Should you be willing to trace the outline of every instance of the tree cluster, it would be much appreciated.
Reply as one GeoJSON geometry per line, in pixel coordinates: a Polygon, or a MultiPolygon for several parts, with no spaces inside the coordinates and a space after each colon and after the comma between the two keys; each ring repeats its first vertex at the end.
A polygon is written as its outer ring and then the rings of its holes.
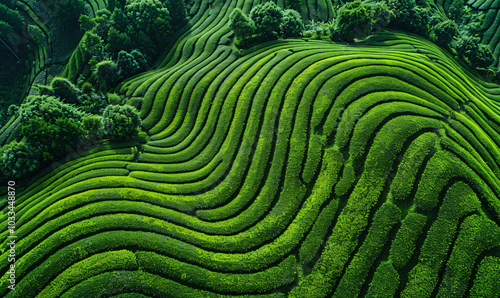
{"type": "Polygon", "coordinates": [[[276,40],[279,36],[284,38],[301,36],[304,28],[301,16],[297,11],[290,9],[283,10],[273,2],[267,2],[253,8],[248,16],[238,8],[234,9],[230,16],[230,28],[235,34],[236,38],[244,41],[253,38],[263,41],[276,40]]]}
{"type": "Polygon", "coordinates": [[[335,41],[353,42],[365,38],[381,28],[390,28],[420,35],[449,50],[472,68],[486,68],[494,62],[494,57],[488,46],[480,44],[481,37],[480,33],[481,23],[484,16],[482,13],[474,13],[466,7],[463,0],[455,1],[449,6],[447,14],[444,14],[433,5],[425,0],[392,0],[373,2],[367,2],[356,0],[341,6],[336,12],[336,16],[331,27],[331,39],[335,41]]]}
{"type": "Polygon", "coordinates": [[[54,78],[50,86],[38,86],[39,95],[29,97],[20,107],[13,105],[9,108],[9,113],[19,115],[21,123],[21,141],[14,141],[0,149],[0,172],[7,177],[21,179],[35,172],[52,161],[63,157],[76,148],[84,148],[96,144],[105,138],[115,141],[122,141],[136,137],[139,133],[141,122],[137,109],[128,105],[122,105],[122,98],[115,94],[102,95],[95,92],[91,84],[87,83],[80,89],[64,78],[54,78]]]}
{"type": "Polygon", "coordinates": [[[81,30],[85,32],[82,42],[83,49],[93,58],[82,75],[84,80],[90,79],[93,83],[100,84],[103,90],[107,90],[123,79],[141,72],[149,65],[158,58],[170,41],[174,32],[184,24],[186,17],[186,8],[183,0],[136,0],[128,1],[123,5],[116,1],[114,11],[100,10],[93,19],[83,14],[80,18],[81,30]]]}

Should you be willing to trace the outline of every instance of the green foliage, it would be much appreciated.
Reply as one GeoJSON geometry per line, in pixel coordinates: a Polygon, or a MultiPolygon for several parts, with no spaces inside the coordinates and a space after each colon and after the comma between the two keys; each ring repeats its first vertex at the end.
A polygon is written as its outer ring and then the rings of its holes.
{"type": "Polygon", "coordinates": [[[168,9],[171,19],[172,27],[176,30],[180,28],[183,24],[185,21],[187,16],[186,5],[184,0],[165,0],[164,5],[168,9]]]}
{"type": "Polygon", "coordinates": [[[229,28],[234,31],[236,38],[240,38],[245,39],[252,36],[256,29],[254,24],[252,20],[238,8],[237,8],[232,11],[230,17],[230,21],[229,28]]]}
{"type": "Polygon", "coordinates": [[[83,83],[83,84],[81,88],[82,93],[86,95],[89,95],[94,91],[93,88],[92,84],[90,82],[87,82],[83,83]]]}
{"type": "Polygon", "coordinates": [[[80,120],[83,114],[73,106],[62,102],[57,98],[50,96],[30,96],[26,102],[21,105],[20,111],[21,117],[22,133],[27,139],[30,146],[40,147],[43,152],[43,160],[53,160],[63,155],[66,151],[66,146],[76,146],[80,140],[82,132],[80,120]]]}
{"type": "Polygon", "coordinates": [[[446,269],[437,296],[440,297],[461,297],[465,294],[470,276],[475,266],[476,259],[484,252],[500,245],[500,227],[492,221],[484,217],[477,215],[473,215],[466,218],[462,224],[460,231],[448,261],[446,269]]]}
{"type": "Polygon", "coordinates": [[[415,0],[389,0],[388,3],[389,8],[393,11],[395,16],[393,20],[390,24],[390,27],[394,29],[418,34],[424,37],[428,35],[428,26],[431,14],[429,7],[423,7],[418,5],[415,0]]]}
{"type": "Polygon", "coordinates": [[[109,88],[115,85],[118,79],[119,75],[119,70],[115,62],[111,60],[104,60],[106,61],[99,62],[96,66],[96,75],[101,84],[104,88],[109,88]]]}
{"type": "Polygon", "coordinates": [[[283,17],[283,11],[273,2],[267,2],[264,4],[258,5],[253,8],[250,13],[250,17],[253,21],[257,32],[262,35],[264,39],[268,40],[275,39],[279,33],[283,17]]]}
{"type": "Polygon", "coordinates": [[[8,109],[8,115],[9,117],[16,116],[18,115],[19,107],[19,106],[12,104],[14,105],[10,105],[8,109]]]}
{"type": "Polygon", "coordinates": [[[289,37],[296,37],[301,36],[305,28],[300,15],[297,11],[291,9],[283,10],[283,18],[281,24],[280,23],[281,34],[284,38],[289,37]]]}
{"type": "Polygon", "coordinates": [[[103,126],[105,135],[111,139],[111,140],[118,141],[128,140],[137,136],[139,131],[139,126],[141,125],[141,121],[139,116],[139,112],[134,107],[127,105],[110,105],[106,107],[103,113],[103,126]]]}
{"type": "Polygon", "coordinates": [[[238,8],[234,9],[230,16],[230,29],[233,30],[237,39],[236,44],[244,45],[256,41],[267,41],[277,39],[279,35],[284,38],[301,36],[305,28],[300,15],[297,11],[291,9],[283,10],[272,2],[265,2],[267,3],[255,6],[251,11],[249,17],[238,8]]]}
{"type": "Polygon", "coordinates": [[[395,294],[399,285],[399,275],[397,271],[390,260],[381,263],[376,270],[369,288],[366,297],[374,297],[378,298],[387,297],[394,297],[395,294]]]}
{"type": "Polygon", "coordinates": [[[103,126],[102,122],[101,117],[94,115],[90,115],[82,117],[82,124],[86,137],[89,142],[94,142],[97,140],[101,139],[103,136],[103,129],[102,131],[103,126]]]}
{"type": "Polygon", "coordinates": [[[454,42],[453,46],[459,56],[467,62],[471,67],[476,68],[485,68],[492,64],[495,60],[495,59],[491,51],[487,45],[480,44],[480,38],[469,35],[463,35],[454,42]]]}
{"type": "Polygon", "coordinates": [[[118,53],[117,66],[121,77],[126,78],[134,75],[142,71],[146,66],[146,61],[144,56],[139,50],[135,50],[128,54],[126,51],[121,51],[118,53]]]}
{"type": "Polygon", "coordinates": [[[45,35],[41,29],[37,26],[33,25],[28,25],[27,30],[29,34],[37,45],[42,47],[47,45],[47,41],[46,40],[45,35]]]}
{"type": "Polygon", "coordinates": [[[433,36],[432,40],[439,45],[443,46],[444,47],[449,47],[450,43],[453,41],[454,37],[458,35],[458,27],[455,22],[451,20],[446,20],[448,21],[441,22],[436,25],[433,29],[432,32],[433,32],[433,36]]]}
{"type": "Polygon", "coordinates": [[[14,31],[13,27],[9,24],[1,20],[0,21],[0,36],[5,37],[6,37],[11,33],[14,31]]]}
{"type": "Polygon", "coordinates": [[[134,48],[138,49],[143,53],[147,53],[149,56],[154,57],[158,54],[159,49],[161,49],[168,43],[173,31],[171,23],[172,21],[170,14],[166,6],[158,0],[136,0],[138,1],[129,2],[124,8],[124,12],[129,22],[127,28],[127,33],[134,42],[134,48]]]}
{"type": "Polygon", "coordinates": [[[7,5],[0,3],[0,11],[1,21],[9,25],[13,30],[18,31],[22,29],[24,25],[24,22],[22,17],[20,13],[19,12],[8,7],[7,5]]]}
{"type": "Polygon", "coordinates": [[[10,179],[22,179],[35,172],[40,168],[40,163],[42,152],[39,147],[27,145],[23,142],[14,141],[2,148],[1,167],[5,176],[10,179]]]}
{"type": "Polygon", "coordinates": [[[91,94],[86,96],[81,106],[83,110],[87,113],[96,114],[102,114],[102,113],[104,109],[108,104],[105,97],[103,95],[91,94]]]}
{"type": "Polygon", "coordinates": [[[107,10],[101,10],[96,17],[92,19],[96,24],[92,32],[96,34],[100,37],[104,39],[105,39],[108,34],[109,28],[111,27],[111,23],[110,19],[111,13],[107,10]]]}
{"type": "Polygon", "coordinates": [[[474,282],[473,286],[470,292],[471,297],[494,297],[500,293],[500,258],[496,257],[488,256],[483,259],[480,264],[474,282]]]}
{"type": "Polygon", "coordinates": [[[371,34],[373,27],[373,19],[369,8],[364,3],[359,0],[350,2],[342,6],[337,12],[337,17],[334,23],[332,40],[338,40],[348,42],[354,42],[354,38],[363,38],[371,34]]]}
{"type": "Polygon", "coordinates": [[[90,32],[86,32],[82,40],[82,46],[84,50],[88,53],[93,56],[99,56],[102,54],[103,50],[103,45],[102,40],[100,36],[94,33],[90,32]]]}
{"type": "Polygon", "coordinates": [[[128,51],[129,50],[133,47],[133,43],[130,37],[126,33],[118,31],[115,27],[111,27],[108,32],[108,36],[107,36],[105,49],[106,51],[112,53],[115,58],[117,54],[122,50],[128,51]]]}
{"type": "Polygon", "coordinates": [[[57,6],[57,10],[55,10],[56,14],[55,15],[56,20],[60,21],[60,23],[67,26],[69,24],[76,23],[81,14],[85,14],[85,7],[86,3],[85,0],[75,0],[71,1],[63,0],[54,0],[53,3],[57,6]]]}
{"type": "Polygon", "coordinates": [[[54,78],[51,83],[52,95],[58,97],[66,103],[73,104],[79,104],[83,101],[82,96],[82,92],[72,83],[68,80],[63,78],[54,78]]]}
{"type": "Polygon", "coordinates": [[[43,121],[53,123],[59,117],[68,118],[79,121],[84,114],[72,105],[61,102],[59,99],[51,96],[43,95],[45,96],[31,96],[20,106],[21,124],[26,125],[29,119],[37,117],[43,119],[43,121]]]}
{"type": "Polygon", "coordinates": [[[81,31],[86,32],[91,30],[94,29],[97,24],[95,20],[90,18],[88,15],[81,15],[79,19],[81,31]]]}
{"type": "Polygon", "coordinates": [[[110,105],[118,105],[122,103],[122,99],[118,94],[114,93],[108,93],[107,96],[107,100],[110,105]]]}
{"type": "Polygon", "coordinates": [[[418,213],[410,212],[405,218],[402,222],[401,227],[399,228],[395,239],[394,239],[390,249],[390,258],[397,269],[402,268],[407,265],[416,247],[416,242],[421,233],[423,228],[426,223],[427,218],[423,215],[418,213]]]}
{"type": "Polygon", "coordinates": [[[464,0],[453,0],[448,9],[448,13],[449,17],[457,23],[460,23],[463,17],[466,13],[465,12],[466,8],[464,0]]]}

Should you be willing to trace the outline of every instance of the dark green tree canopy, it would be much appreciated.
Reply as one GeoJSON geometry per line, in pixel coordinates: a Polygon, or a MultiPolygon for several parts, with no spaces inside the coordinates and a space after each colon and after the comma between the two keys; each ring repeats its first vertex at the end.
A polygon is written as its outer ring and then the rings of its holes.
{"type": "Polygon", "coordinates": [[[119,141],[130,139],[138,135],[139,129],[141,122],[138,112],[136,108],[129,105],[110,105],[106,107],[103,113],[103,126],[105,134],[108,137],[112,140],[119,141]]]}
{"type": "Polygon", "coordinates": [[[333,30],[334,34],[340,41],[353,42],[355,38],[363,38],[372,33],[371,32],[373,27],[373,21],[370,10],[363,2],[358,0],[356,1],[350,2],[341,7],[337,12],[337,17],[335,20],[333,30]]]}
{"type": "Polygon", "coordinates": [[[0,157],[1,163],[0,161],[2,171],[5,176],[15,179],[22,179],[35,172],[39,169],[42,152],[41,148],[36,146],[30,146],[23,142],[12,141],[1,150],[2,154],[0,157]]]}
{"type": "Polygon", "coordinates": [[[267,2],[262,5],[258,5],[252,9],[250,13],[250,17],[253,21],[258,32],[267,38],[272,38],[278,35],[280,31],[280,27],[283,17],[283,11],[273,2],[267,2]]]}
{"type": "Polygon", "coordinates": [[[235,8],[232,12],[230,16],[230,23],[229,28],[234,31],[237,38],[242,38],[244,39],[249,37],[254,33],[256,29],[254,24],[252,20],[238,8],[235,8]]]}
{"type": "Polygon", "coordinates": [[[283,17],[282,22],[280,26],[281,31],[281,35],[286,38],[287,37],[296,37],[301,36],[305,28],[303,23],[302,18],[298,12],[294,10],[290,9],[283,10],[283,17]]]}

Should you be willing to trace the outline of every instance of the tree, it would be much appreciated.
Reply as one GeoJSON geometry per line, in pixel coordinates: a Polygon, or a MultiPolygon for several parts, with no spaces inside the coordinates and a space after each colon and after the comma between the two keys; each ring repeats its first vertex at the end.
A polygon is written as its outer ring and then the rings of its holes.
{"type": "Polygon", "coordinates": [[[442,46],[446,48],[448,47],[458,33],[458,28],[455,22],[451,20],[446,20],[446,21],[438,23],[435,27],[434,25],[433,32],[434,36],[433,41],[442,46]]]}
{"type": "Polygon", "coordinates": [[[389,8],[394,12],[395,16],[391,24],[391,28],[417,34],[426,37],[428,36],[428,28],[429,20],[431,16],[430,9],[428,6],[424,7],[423,6],[419,6],[415,0],[389,0],[388,3],[389,8]]]}
{"type": "Polygon", "coordinates": [[[467,63],[472,67],[477,68],[483,68],[487,67],[493,63],[495,59],[491,51],[487,45],[480,44],[480,38],[468,35],[462,35],[457,41],[453,43],[453,47],[454,47],[458,55],[467,63]]]}
{"type": "Polygon", "coordinates": [[[182,26],[186,19],[187,14],[186,10],[186,6],[184,0],[167,0],[165,5],[168,10],[171,17],[171,23],[173,28],[178,29],[182,26]]]}
{"type": "Polygon", "coordinates": [[[105,135],[112,140],[119,141],[130,139],[138,135],[139,129],[141,122],[137,109],[131,106],[127,105],[119,106],[121,105],[108,105],[104,111],[103,116],[103,123],[104,131],[105,135]]]}
{"type": "Polygon", "coordinates": [[[54,78],[51,83],[51,87],[53,91],[53,95],[59,98],[65,102],[71,104],[80,104],[82,101],[82,92],[72,83],[68,80],[63,78],[54,78]]]}
{"type": "Polygon", "coordinates": [[[365,4],[358,0],[346,4],[339,9],[334,24],[333,31],[334,35],[331,39],[338,39],[347,42],[354,42],[354,38],[363,38],[372,33],[373,21],[370,10],[365,4]]]}
{"type": "Polygon", "coordinates": [[[156,32],[152,32],[151,24],[159,18],[170,22],[171,20],[170,14],[167,8],[158,0],[137,0],[128,3],[124,8],[124,12],[130,22],[130,25],[134,28],[136,32],[142,32],[153,35],[158,33],[156,32]]]}
{"type": "Polygon", "coordinates": [[[35,146],[28,146],[27,143],[14,141],[7,145],[2,149],[3,153],[2,152],[1,161],[3,174],[10,179],[22,179],[35,172],[40,168],[40,162],[42,153],[41,149],[35,146]]]}
{"type": "Polygon", "coordinates": [[[91,30],[96,26],[96,22],[93,18],[92,20],[88,15],[81,15],[79,19],[81,31],[86,32],[91,30]]]}
{"type": "Polygon", "coordinates": [[[117,64],[120,73],[120,77],[126,78],[134,75],[140,72],[146,66],[146,62],[144,56],[137,50],[135,50],[128,54],[126,51],[120,51],[118,55],[117,64]]]}
{"type": "Polygon", "coordinates": [[[296,11],[291,9],[283,10],[283,17],[282,22],[280,26],[282,36],[286,38],[287,37],[296,37],[301,36],[304,29],[304,25],[301,18],[300,14],[296,11]]]}
{"type": "Polygon", "coordinates": [[[83,134],[83,130],[80,122],[70,118],[61,117],[52,122],[45,121],[40,117],[36,117],[28,119],[28,123],[22,126],[22,134],[28,139],[29,143],[36,146],[40,146],[43,150],[43,161],[53,160],[62,156],[67,152],[65,148],[76,146],[80,141],[83,134]]]}
{"type": "Polygon", "coordinates": [[[82,48],[88,53],[93,56],[99,56],[102,54],[103,50],[103,45],[101,37],[91,32],[86,32],[82,40],[82,48]]]}
{"type": "Polygon", "coordinates": [[[495,62],[495,58],[491,50],[488,45],[482,44],[480,44],[474,56],[470,59],[473,66],[477,68],[486,68],[495,62]]]}
{"type": "Polygon", "coordinates": [[[89,116],[82,117],[82,123],[83,129],[85,132],[86,137],[87,141],[91,142],[92,143],[96,141],[101,139],[103,137],[102,124],[101,117],[94,115],[87,115],[89,116]]]}
{"type": "Polygon", "coordinates": [[[127,28],[129,22],[127,17],[125,13],[124,13],[122,9],[117,7],[118,8],[115,8],[111,17],[112,26],[118,30],[119,31],[124,32],[128,29],[127,28]]]}
{"type": "Polygon", "coordinates": [[[250,17],[253,21],[255,25],[256,31],[268,40],[272,39],[276,37],[280,31],[280,27],[283,17],[283,11],[275,3],[271,2],[267,2],[262,5],[258,5],[252,9],[250,13],[250,17]]]}
{"type": "Polygon", "coordinates": [[[46,122],[55,122],[56,119],[61,117],[68,118],[79,121],[84,114],[72,105],[61,102],[61,100],[52,96],[44,95],[42,96],[29,96],[19,109],[19,112],[21,116],[21,125],[27,124],[29,119],[37,117],[41,118],[46,122]]]}
{"type": "Polygon", "coordinates": [[[108,88],[113,87],[116,83],[118,79],[119,75],[119,70],[115,62],[111,60],[104,60],[106,61],[99,62],[96,66],[96,75],[98,79],[102,84],[103,87],[108,88]]]}
{"type": "Polygon", "coordinates": [[[111,27],[108,32],[107,43],[105,49],[107,51],[113,54],[113,58],[114,56],[115,58],[119,51],[123,50],[128,51],[132,48],[133,44],[131,38],[125,33],[121,32],[113,27],[111,27]]]}
{"type": "Polygon", "coordinates": [[[245,39],[251,37],[254,33],[256,29],[255,26],[250,18],[238,8],[235,8],[230,15],[230,21],[229,28],[234,31],[236,37],[238,38],[245,39]]]}
{"type": "Polygon", "coordinates": [[[27,140],[27,145],[41,148],[43,155],[43,160],[52,160],[63,155],[66,151],[66,146],[76,146],[80,140],[82,133],[80,119],[84,114],[73,106],[62,102],[57,98],[50,96],[30,96],[25,103],[22,104],[20,109],[22,134],[27,140]]]}
{"type": "Polygon", "coordinates": [[[464,0],[453,0],[448,9],[448,14],[452,20],[453,20],[459,24],[465,12],[466,7],[465,6],[464,0]]]}

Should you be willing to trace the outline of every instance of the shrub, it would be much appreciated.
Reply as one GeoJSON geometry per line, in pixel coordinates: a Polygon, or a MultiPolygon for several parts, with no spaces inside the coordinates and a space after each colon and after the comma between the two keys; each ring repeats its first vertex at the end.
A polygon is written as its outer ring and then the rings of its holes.
{"type": "Polygon", "coordinates": [[[105,135],[112,140],[118,141],[130,139],[138,135],[139,129],[141,122],[138,111],[134,107],[127,105],[119,106],[121,105],[108,105],[104,111],[103,116],[103,126],[105,135]]]}
{"type": "Polygon", "coordinates": [[[286,38],[287,37],[294,37],[301,36],[304,29],[304,25],[301,17],[299,13],[294,10],[289,9],[285,10],[284,9],[282,22],[280,26],[282,36],[286,38]]]}
{"type": "Polygon", "coordinates": [[[280,31],[280,26],[282,22],[283,16],[283,11],[275,3],[271,2],[267,2],[262,5],[258,5],[252,9],[250,13],[250,17],[253,21],[255,25],[256,31],[264,37],[264,39],[270,40],[276,37],[280,31]]]}

